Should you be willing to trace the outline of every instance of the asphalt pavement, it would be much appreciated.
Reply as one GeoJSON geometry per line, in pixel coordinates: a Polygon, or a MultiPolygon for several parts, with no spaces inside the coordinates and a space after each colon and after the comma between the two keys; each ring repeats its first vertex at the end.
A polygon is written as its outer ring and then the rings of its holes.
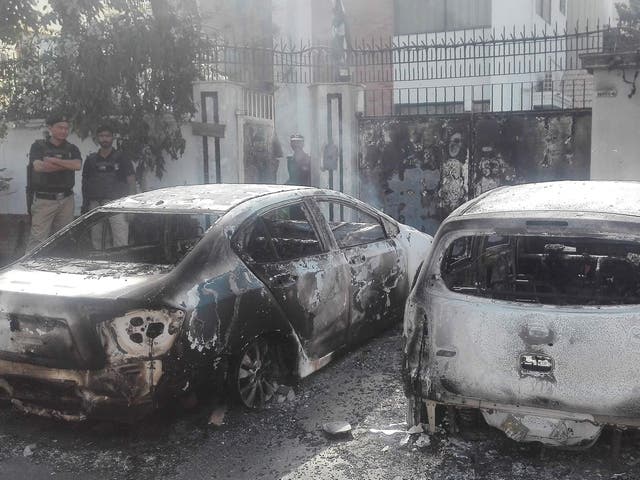
{"type": "Polygon", "coordinates": [[[482,426],[463,435],[450,436],[442,432],[432,437],[418,434],[408,435],[404,421],[405,403],[399,372],[402,344],[400,330],[396,329],[343,357],[295,386],[295,397],[274,402],[259,412],[204,404],[192,412],[179,411],[149,418],[134,426],[122,426],[102,422],[68,423],[23,415],[8,406],[0,407],[0,479],[22,480],[59,479],[146,479],[159,478],[193,480],[206,479],[390,479],[515,479],[550,480],[640,479],[640,437],[633,431],[624,434],[618,465],[611,466],[610,434],[605,433],[595,446],[586,451],[561,451],[533,445],[520,445],[506,438],[501,432],[482,426]],[[350,433],[333,436],[323,430],[326,422],[347,422],[351,427],[350,433]],[[224,422],[219,426],[208,424],[214,411],[215,422],[224,422]]]}

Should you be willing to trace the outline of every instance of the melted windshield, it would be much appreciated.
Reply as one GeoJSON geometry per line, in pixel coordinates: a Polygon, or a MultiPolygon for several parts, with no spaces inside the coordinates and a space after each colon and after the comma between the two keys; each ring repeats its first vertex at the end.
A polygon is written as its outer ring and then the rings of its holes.
{"type": "Polygon", "coordinates": [[[37,253],[34,258],[50,257],[83,260],[94,260],[161,265],[175,265],[200,241],[204,234],[219,217],[219,214],[147,212],[96,212],[52,242],[37,253]]]}

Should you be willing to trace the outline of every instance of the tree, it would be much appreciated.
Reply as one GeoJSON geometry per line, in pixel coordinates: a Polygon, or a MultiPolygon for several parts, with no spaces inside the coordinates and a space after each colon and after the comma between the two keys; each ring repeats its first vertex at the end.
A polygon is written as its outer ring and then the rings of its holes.
{"type": "Polygon", "coordinates": [[[15,4],[22,3],[26,13],[5,25],[7,32],[17,29],[23,32],[23,40],[8,34],[2,40],[14,39],[18,58],[4,61],[11,63],[12,79],[0,80],[0,111],[5,110],[7,120],[15,121],[43,117],[50,110],[63,110],[72,116],[74,130],[83,138],[93,133],[98,125],[110,121],[122,135],[122,146],[132,159],[139,160],[138,169],[152,169],[160,177],[165,169],[164,152],[176,160],[184,151],[185,142],[180,131],[180,125],[193,114],[192,83],[198,78],[197,55],[206,45],[201,34],[197,10],[193,1],[152,0],[49,0],[47,11],[33,16],[31,0],[9,0],[15,4]],[[39,18],[38,31],[31,30],[33,18],[39,18]]]}
{"type": "Polygon", "coordinates": [[[635,47],[634,49],[640,48],[640,0],[629,0],[629,4],[621,3],[616,3],[615,6],[619,17],[618,26],[622,39],[624,48],[635,47]]]}
{"type": "Polygon", "coordinates": [[[0,43],[10,44],[16,42],[25,31],[35,31],[40,23],[41,15],[35,7],[35,0],[4,0],[0,5],[0,43]]]}

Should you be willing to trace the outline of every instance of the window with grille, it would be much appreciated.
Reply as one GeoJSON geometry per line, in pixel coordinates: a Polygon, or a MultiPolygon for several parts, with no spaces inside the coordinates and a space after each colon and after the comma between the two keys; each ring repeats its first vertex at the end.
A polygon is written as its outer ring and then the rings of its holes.
{"type": "Polygon", "coordinates": [[[492,0],[394,0],[395,12],[395,33],[399,35],[436,32],[487,27],[491,25],[492,0]]]}

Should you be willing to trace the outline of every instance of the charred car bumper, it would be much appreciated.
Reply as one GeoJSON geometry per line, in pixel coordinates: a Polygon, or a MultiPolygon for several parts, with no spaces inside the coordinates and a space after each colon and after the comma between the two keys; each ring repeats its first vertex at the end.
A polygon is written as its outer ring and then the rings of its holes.
{"type": "Polygon", "coordinates": [[[21,410],[38,415],[69,420],[83,420],[87,418],[104,418],[129,421],[152,410],[156,391],[161,385],[163,374],[163,364],[161,360],[154,359],[129,362],[99,370],[72,370],[52,368],[23,363],[0,360],[0,397],[10,401],[21,410]]]}
{"type": "Polygon", "coordinates": [[[452,407],[460,409],[476,409],[481,413],[487,424],[504,432],[507,437],[518,442],[537,442],[553,447],[578,449],[590,447],[596,442],[605,427],[610,427],[622,429],[640,428],[640,418],[615,416],[550,409],[516,405],[501,404],[447,394],[441,395],[438,401],[421,398],[411,394],[407,396],[409,409],[407,418],[410,423],[417,423],[421,419],[420,412],[426,411],[430,433],[436,433],[436,408],[441,407],[452,407]]]}

